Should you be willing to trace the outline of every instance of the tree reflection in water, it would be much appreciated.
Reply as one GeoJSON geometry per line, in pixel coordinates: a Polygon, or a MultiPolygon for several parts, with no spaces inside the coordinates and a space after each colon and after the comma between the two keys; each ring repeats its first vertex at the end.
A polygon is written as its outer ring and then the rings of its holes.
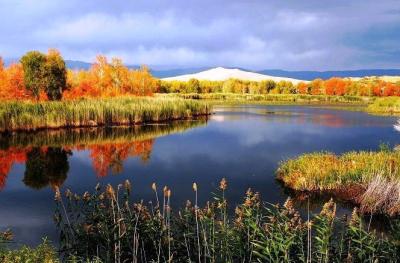
{"type": "Polygon", "coordinates": [[[35,190],[39,190],[49,185],[53,187],[59,187],[63,184],[67,177],[69,171],[69,167],[68,156],[72,155],[72,151],[67,151],[60,147],[57,148],[53,147],[46,148],[48,147],[35,147],[26,153],[26,167],[23,181],[25,185],[35,190]]]}
{"type": "Polygon", "coordinates": [[[89,156],[92,160],[93,168],[97,173],[97,177],[103,177],[108,175],[110,171],[114,174],[121,173],[123,169],[123,163],[129,158],[138,157],[144,165],[149,161],[155,138],[169,134],[183,131],[207,124],[207,118],[202,118],[195,121],[174,122],[174,124],[150,125],[127,127],[84,129],[71,129],[47,131],[42,131],[31,133],[0,134],[0,190],[5,186],[6,179],[12,168],[14,163],[26,163],[26,167],[23,181],[25,185],[35,190],[39,190],[50,185],[51,187],[60,186],[65,182],[69,171],[69,159],[73,151],[90,151],[89,156]]]}

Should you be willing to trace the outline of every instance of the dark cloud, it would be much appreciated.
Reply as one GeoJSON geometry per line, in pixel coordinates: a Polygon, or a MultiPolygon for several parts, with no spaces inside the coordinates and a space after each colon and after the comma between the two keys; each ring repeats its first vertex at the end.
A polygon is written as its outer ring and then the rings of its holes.
{"type": "Polygon", "coordinates": [[[382,68],[399,68],[398,30],[400,23],[400,8],[395,0],[371,1],[322,1],[318,0],[302,1],[258,1],[254,0],[242,1],[235,0],[173,1],[169,0],[147,1],[76,1],[54,1],[50,0],[34,1],[17,1],[5,0],[0,3],[0,52],[5,57],[18,57],[30,50],[46,50],[50,47],[57,47],[66,59],[92,61],[97,53],[120,57],[127,63],[133,64],[144,63],[156,65],[197,66],[236,66],[258,69],[278,68],[290,70],[308,69],[313,70],[372,68],[378,66],[382,68]]]}

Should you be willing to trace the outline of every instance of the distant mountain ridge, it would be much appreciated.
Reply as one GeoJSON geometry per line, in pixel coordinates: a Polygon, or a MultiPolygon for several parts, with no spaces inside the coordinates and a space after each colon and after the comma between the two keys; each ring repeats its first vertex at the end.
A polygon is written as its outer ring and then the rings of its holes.
{"type": "MultiPolygon", "coordinates": [[[[268,70],[253,71],[257,73],[278,77],[282,77],[306,80],[312,80],[319,78],[326,80],[333,77],[338,77],[342,78],[351,77],[357,77],[362,78],[368,76],[400,76],[400,69],[365,69],[355,70],[321,71],[288,71],[277,69],[272,69],[268,70]]],[[[213,67],[184,68],[153,70],[150,65],[151,72],[154,77],[159,78],[175,77],[177,76],[189,74],[195,74],[213,68],[213,67]]],[[[81,69],[88,70],[94,64],[82,61],[65,60],[67,68],[72,69],[81,69]]],[[[20,58],[2,58],[6,68],[12,63],[20,61],[20,58]]],[[[126,65],[128,68],[135,69],[141,68],[139,65],[126,65]]],[[[243,71],[254,72],[244,68],[237,68],[243,71]]],[[[229,69],[233,67],[225,67],[229,69]]]]}

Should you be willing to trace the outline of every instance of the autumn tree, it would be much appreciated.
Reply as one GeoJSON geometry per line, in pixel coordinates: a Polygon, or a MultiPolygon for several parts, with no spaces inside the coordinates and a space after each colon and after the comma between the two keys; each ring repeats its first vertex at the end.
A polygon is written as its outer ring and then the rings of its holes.
{"type": "Polygon", "coordinates": [[[27,98],[31,95],[30,94],[26,89],[24,83],[24,74],[23,69],[21,63],[13,63],[5,70],[6,74],[8,83],[8,87],[9,97],[12,99],[23,99],[27,98]]]}
{"type": "Polygon", "coordinates": [[[0,55],[0,99],[5,99],[7,95],[7,83],[6,74],[4,70],[4,64],[2,60],[2,58],[0,55]]]}
{"type": "Polygon", "coordinates": [[[200,91],[200,84],[198,80],[193,78],[192,78],[188,81],[187,88],[187,93],[199,93],[200,91]]]}
{"type": "Polygon", "coordinates": [[[308,94],[309,92],[307,84],[304,82],[299,82],[297,85],[297,89],[300,95],[301,94],[308,94]]]}
{"type": "Polygon", "coordinates": [[[321,95],[325,93],[324,88],[324,81],[322,79],[318,78],[319,79],[316,79],[310,83],[311,87],[311,94],[314,95],[321,95]]]}

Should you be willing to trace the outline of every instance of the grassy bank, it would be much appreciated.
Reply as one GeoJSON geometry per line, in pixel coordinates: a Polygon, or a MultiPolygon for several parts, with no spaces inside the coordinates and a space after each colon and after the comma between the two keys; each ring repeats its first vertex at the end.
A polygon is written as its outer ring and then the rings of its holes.
{"type": "Polygon", "coordinates": [[[176,97],[188,99],[206,100],[213,104],[262,104],[325,104],[329,103],[346,104],[367,104],[372,102],[376,99],[373,97],[345,96],[310,95],[292,94],[247,94],[225,93],[216,93],[200,94],[194,93],[184,94],[175,93],[171,94],[157,94],[156,97],[171,98],[176,98],[176,97]]]}
{"type": "Polygon", "coordinates": [[[101,99],[82,99],[70,101],[40,102],[20,102],[0,103],[0,132],[19,130],[33,130],[66,127],[79,127],[111,125],[131,125],[144,123],[163,122],[173,120],[190,118],[194,116],[205,115],[210,113],[209,104],[193,100],[158,98],[118,97],[119,98],[101,99]]]}
{"type": "Polygon", "coordinates": [[[339,156],[333,154],[328,152],[305,154],[295,159],[290,159],[280,164],[280,167],[277,172],[277,179],[282,181],[285,186],[298,191],[321,192],[330,192],[340,198],[360,204],[361,211],[369,213],[384,213],[393,216],[400,214],[400,152],[391,151],[386,148],[378,152],[349,152],[339,156]]]}
{"type": "Polygon", "coordinates": [[[400,116],[400,98],[398,97],[389,97],[385,98],[381,98],[377,99],[374,103],[368,106],[367,111],[368,112],[373,114],[386,115],[400,116]]]}

